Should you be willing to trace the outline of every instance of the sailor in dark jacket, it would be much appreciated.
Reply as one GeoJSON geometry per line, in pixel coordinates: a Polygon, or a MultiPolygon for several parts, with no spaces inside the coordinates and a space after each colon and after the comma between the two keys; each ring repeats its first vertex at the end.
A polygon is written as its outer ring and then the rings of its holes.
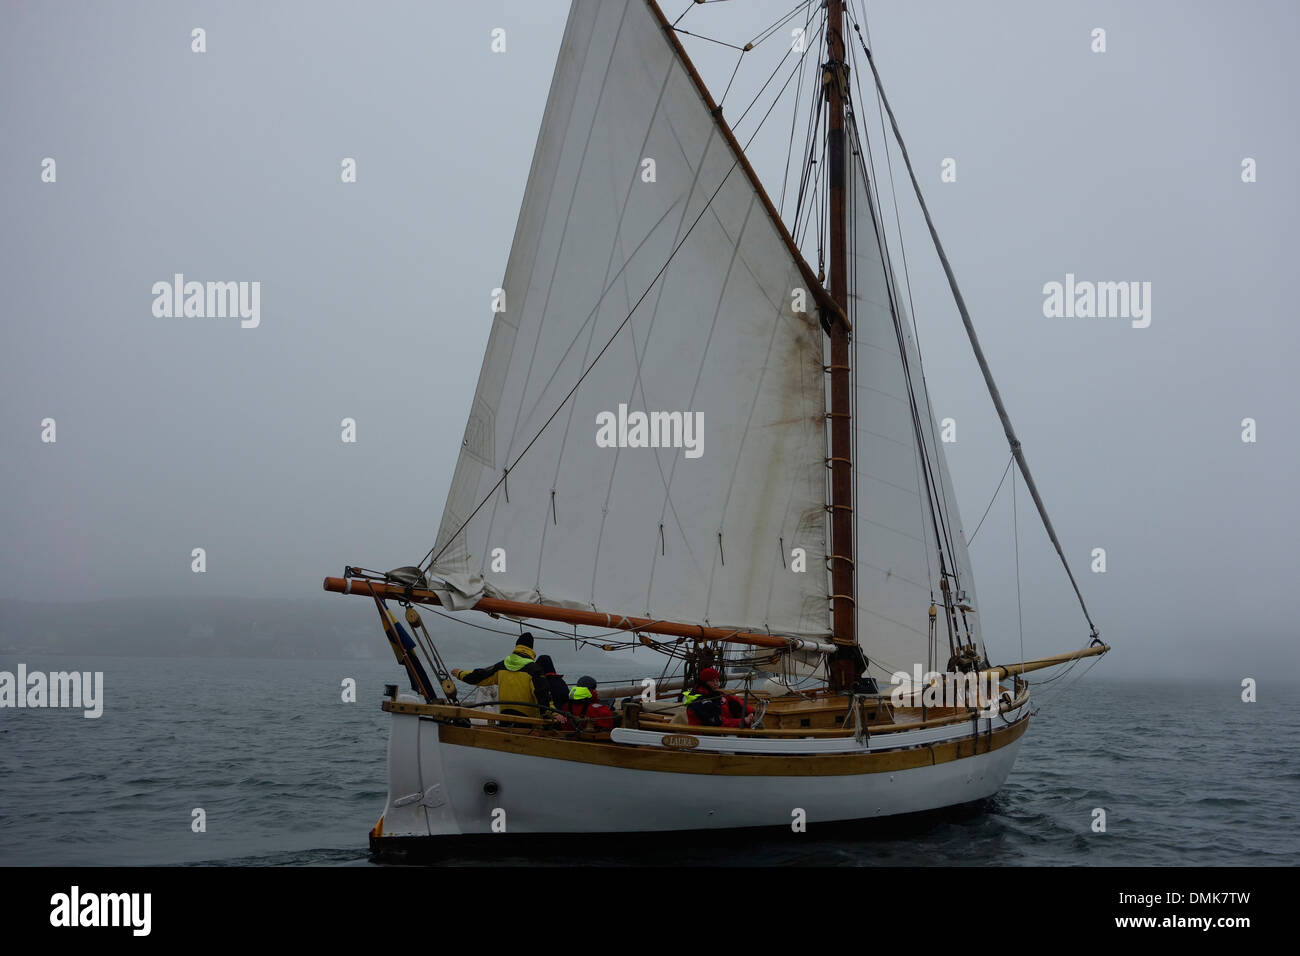
{"type": "Polygon", "coordinates": [[[535,717],[542,716],[542,711],[535,705],[548,706],[552,700],[548,681],[535,658],[532,633],[523,633],[510,655],[488,667],[474,670],[454,669],[452,675],[463,682],[476,685],[497,684],[498,699],[504,704],[500,713],[535,717]]]}
{"type": "Polygon", "coordinates": [[[546,680],[549,689],[552,706],[559,708],[569,699],[570,693],[569,688],[562,675],[557,674],[555,666],[550,655],[540,655],[536,662],[546,680]]]}
{"type": "Polygon", "coordinates": [[[749,728],[753,720],[753,708],[736,696],[722,693],[720,689],[720,675],[717,669],[708,667],[701,670],[693,688],[682,695],[687,707],[688,724],[694,725],[749,728]]]}

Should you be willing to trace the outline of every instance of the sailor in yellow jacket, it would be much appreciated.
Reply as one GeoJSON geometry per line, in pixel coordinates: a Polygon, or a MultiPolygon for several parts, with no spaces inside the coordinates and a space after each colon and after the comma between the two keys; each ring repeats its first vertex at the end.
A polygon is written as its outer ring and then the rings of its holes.
{"type": "Polygon", "coordinates": [[[535,662],[534,639],[532,633],[523,633],[510,655],[490,666],[473,670],[453,669],[452,675],[463,682],[476,685],[496,684],[498,688],[498,699],[503,705],[500,713],[521,716],[544,716],[540,708],[551,704],[549,686],[541,667],[535,662]]]}

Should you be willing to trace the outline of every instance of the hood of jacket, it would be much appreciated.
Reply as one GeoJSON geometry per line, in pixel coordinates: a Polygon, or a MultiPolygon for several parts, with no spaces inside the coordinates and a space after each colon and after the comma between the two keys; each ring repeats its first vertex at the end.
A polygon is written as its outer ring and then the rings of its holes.
{"type": "Polygon", "coordinates": [[[534,650],[523,645],[516,645],[511,654],[507,655],[503,660],[504,665],[507,670],[514,671],[518,671],[534,661],[534,650]]]}

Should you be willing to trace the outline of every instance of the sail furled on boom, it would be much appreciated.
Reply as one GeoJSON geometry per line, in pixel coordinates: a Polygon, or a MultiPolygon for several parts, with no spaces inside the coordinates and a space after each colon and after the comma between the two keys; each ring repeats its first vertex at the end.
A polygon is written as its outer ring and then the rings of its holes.
{"type": "MultiPolygon", "coordinates": [[[[858,639],[876,676],[932,666],[944,670],[950,654],[940,581],[946,569],[955,602],[964,593],[964,603],[976,608],[970,559],[939,434],[922,376],[919,353],[904,300],[898,294],[887,252],[884,221],[861,158],[866,154],[853,122],[846,129],[849,139],[850,317],[855,335],[855,555],[858,639]],[[932,600],[938,605],[936,654],[930,658],[928,610],[932,600]]],[[[967,624],[981,659],[984,655],[975,615],[958,613],[962,643],[967,641],[967,624]]]]}
{"type": "Polygon", "coordinates": [[[806,267],[790,249],[680,56],[645,0],[576,0],[572,5],[469,420],[429,567],[460,607],[482,593],[519,600],[802,636],[830,633],[826,568],[825,413],[822,333],[806,267]]]}

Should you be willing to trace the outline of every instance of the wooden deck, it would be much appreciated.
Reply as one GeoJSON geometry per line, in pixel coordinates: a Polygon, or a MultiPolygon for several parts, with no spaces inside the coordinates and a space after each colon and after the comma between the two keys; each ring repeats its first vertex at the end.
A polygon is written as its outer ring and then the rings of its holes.
{"type": "MultiPolygon", "coordinates": [[[[708,727],[688,724],[684,703],[660,701],[624,710],[616,715],[617,726],[696,735],[724,735],[779,738],[850,736],[857,732],[857,723],[850,711],[851,699],[845,696],[821,692],[804,695],[775,697],[757,692],[750,695],[752,704],[766,703],[762,729],[708,727]]],[[[874,735],[970,721],[975,712],[971,707],[894,707],[886,695],[859,699],[860,717],[868,733],[874,735]]],[[[553,719],[502,715],[484,709],[386,699],[382,707],[387,712],[414,714],[446,720],[469,721],[475,725],[509,724],[521,732],[531,734],[554,732],[557,736],[572,736],[572,732],[557,731],[553,719]]],[[[1018,699],[1001,707],[1004,713],[1023,704],[1028,686],[1020,686],[1018,699]]],[[[583,735],[588,739],[608,739],[608,733],[583,735]]]]}

